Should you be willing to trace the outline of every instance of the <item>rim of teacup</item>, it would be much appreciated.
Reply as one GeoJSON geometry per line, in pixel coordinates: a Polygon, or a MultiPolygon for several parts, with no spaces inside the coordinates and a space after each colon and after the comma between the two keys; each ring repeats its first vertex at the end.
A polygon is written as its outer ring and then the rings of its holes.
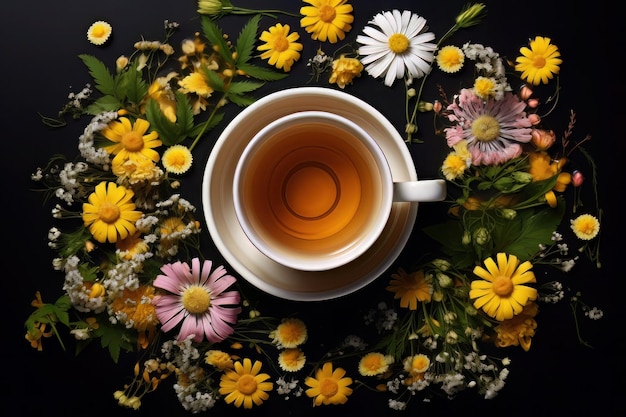
{"type": "Polygon", "coordinates": [[[347,264],[357,259],[375,244],[384,230],[390,214],[393,201],[393,180],[390,167],[383,151],[374,138],[360,126],[348,118],[327,111],[315,110],[305,110],[296,112],[279,117],[260,129],[247,144],[240,157],[234,174],[233,189],[233,200],[236,216],[246,236],[259,251],[272,260],[284,266],[295,270],[310,271],[321,271],[335,269],[347,264]],[[244,210],[242,200],[241,179],[246,166],[244,162],[252,152],[268,140],[286,128],[302,123],[304,121],[311,123],[321,123],[330,124],[343,130],[360,140],[370,152],[377,165],[381,180],[380,208],[376,211],[377,217],[372,223],[371,232],[340,252],[323,257],[291,254],[284,251],[274,250],[256,233],[244,210]]]}

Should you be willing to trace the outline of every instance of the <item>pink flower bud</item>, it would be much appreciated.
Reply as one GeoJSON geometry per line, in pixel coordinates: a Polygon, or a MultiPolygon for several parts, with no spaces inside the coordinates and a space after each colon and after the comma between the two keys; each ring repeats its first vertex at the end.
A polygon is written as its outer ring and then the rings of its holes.
{"type": "Polygon", "coordinates": [[[579,171],[578,170],[574,170],[572,173],[572,183],[574,187],[579,187],[584,182],[584,178],[583,174],[579,171]]]}
{"type": "Polygon", "coordinates": [[[436,100],[435,100],[433,104],[433,110],[435,113],[439,113],[442,109],[442,104],[440,101],[436,100]]]}
{"type": "Polygon", "coordinates": [[[543,151],[549,149],[554,143],[556,139],[556,136],[553,130],[535,129],[533,127],[531,134],[531,143],[535,146],[537,150],[543,151]]]}
{"type": "Polygon", "coordinates": [[[526,85],[522,85],[519,90],[519,94],[520,98],[524,101],[528,100],[532,95],[533,94],[533,90],[529,87],[526,85]]]}
{"type": "Polygon", "coordinates": [[[528,117],[528,118],[531,123],[531,125],[535,126],[539,124],[541,122],[541,118],[538,114],[534,113],[531,113],[528,117]]]}
{"type": "Polygon", "coordinates": [[[540,102],[539,100],[535,98],[532,98],[527,100],[527,106],[534,109],[535,108],[536,108],[539,106],[540,102]]]}

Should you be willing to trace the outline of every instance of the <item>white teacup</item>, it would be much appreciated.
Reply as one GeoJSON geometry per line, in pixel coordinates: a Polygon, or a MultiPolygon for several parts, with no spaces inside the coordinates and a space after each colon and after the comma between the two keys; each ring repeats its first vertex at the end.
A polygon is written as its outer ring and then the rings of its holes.
{"type": "Polygon", "coordinates": [[[238,160],[234,176],[233,199],[236,216],[245,234],[259,251],[277,263],[296,270],[313,271],[328,270],[342,266],[358,258],[375,243],[387,223],[393,201],[427,202],[444,200],[446,193],[445,181],[439,179],[398,182],[394,182],[384,153],[373,138],[363,129],[347,118],[323,111],[302,111],[283,116],[264,127],[251,139],[238,160]]]}

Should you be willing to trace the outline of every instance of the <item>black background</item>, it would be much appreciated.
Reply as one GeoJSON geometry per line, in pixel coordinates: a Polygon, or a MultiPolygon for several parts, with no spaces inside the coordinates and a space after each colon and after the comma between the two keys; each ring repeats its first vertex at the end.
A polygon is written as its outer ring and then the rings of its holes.
{"type": "MultiPolygon", "coordinates": [[[[77,54],[89,53],[110,64],[122,53],[128,55],[135,40],[162,38],[162,22],[166,19],[182,24],[173,46],[200,29],[195,1],[136,0],[80,1],[66,0],[3,2],[0,28],[2,48],[2,177],[7,185],[3,198],[4,228],[3,318],[4,370],[0,392],[3,415],[13,411],[25,416],[50,414],[185,415],[171,388],[163,387],[146,398],[139,412],[120,408],[112,396],[131,373],[132,358],[116,366],[96,346],[75,358],[71,347],[63,353],[52,338],[44,340],[44,352],[34,351],[25,340],[23,322],[32,310],[29,303],[38,289],[48,302],[60,295],[62,276],[51,269],[53,254],[47,247],[46,236],[51,221],[49,209],[32,189],[30,175],[56,152],[74,156],[83,121],[55,131],[41,124],[37,112],[54,115],[61,107],[70,91],[79,91],[90,79],[77,54]],[[84,33],[94,20],[106,20],[115,28],[113,37],[104,48],[89,44],[84,33]]],[[[623,324],[619,307],[623,276],[617,269],[622,237],[616,201],[622,191],[624,177],[618,169],[624,153],[624,80],[621,59],[624,49],[623,37],[607,1],[594,1],[580,6],[552,1],[495,1],[486,1],[489,15],[480,26],[460,31],[449,41],[459,45],[466,40],[491,46],[503,56],[517,57],[519,48],[536,35],[549,36],[560,49],[564,62],[561,67],[562,100],[559,108],[563,129],[570,108],[578,114],[575,133],[580,137],[589,132],[594,138],[585,147],[594,155],[599,168],[600,204],[605,213],[602,229],[602,270],[581,263],[567,278],[569,283],[582,289],[585,301],[604,309],[605,317],[599,322],[582,321],[582,328],[593,349],[578,345],[574,326],[566,304],[544,309],[530,352],[511,350],[512,370],[504,389],[494,400],[485,400],[471,392],[452,401],[442,399],[426,403],[413,402],[409,412],[424,415],[552,415],[618,415],[624,408],[616,385],[623,369],[623,324]]],[[[267,311],[281,313],[298,312],[309,323],[311,338],[346,334],[345,326],[387,295],[380,292],[387,280],[382,278],[353,296],[327,302],[295,303],[257,294],[267,311]]],[[[424,1],[396,0],[385,2],[353,0],[355,22],[345,41],[354,40],[368,20],[380,10],[409,9],[427,18],[430,29],[439,37],[449,26],[465,1],[457,0],[424,1]]],[[[208,413],[215,415],[328,415],[332,413],[374,415],[393,414],[383,398],[374,398],[362,389],[351,396],[346,406],[298,407],[274,399],[249,412],[220,403],[208,413]]],[[[345,90],[377,107],[397,128],[404,126],[402,83],[389,88],[365,74],[345,90]]],[[[300,33],[305,51],[284,82],[270,83],[257,92],[257,97],[279,89],[306,85],[309,78],[306,63],[319,46],[299,26],[298,17],[278,17],[300,33]]],[[[433,138],[426,119],[421,123],[425,143],[410,146],[420,178],[435,177],[443,155],[447,152],[440,138],[433,138]]],[[[199,179],[212,145],[220,133],[219,126],[194,150],[194,180],[187,179],[182,193],[201,210],[199,179]]],[[[424,204],[420,206],[414,235],[396,264],[409,262],[425,249],[419,228],[441,212],[441,207],[424,204]]],[[[236,0],[236,5],[258,8],[280,8],[297,13],[303,2],[236,0]]],[[[230,16],[218,21],[225,33],[235,36],[246,18],[230,16]]],[[[221,258],[205,235],[205,249],[216,262],[221,258]]],[[[231,106],[221,127],[236,115],[238,108],[231,106]]],[[[322,44],[324,51],[331,54],[338,45],[322,44]]],[[[437,98],[431,82],[425,98],[437,98]]],[[[261,28],[277,23],[269,18],[262,18],[261,28]]],[[[319,84],[333,88],[322,79],[319,84]]]]}

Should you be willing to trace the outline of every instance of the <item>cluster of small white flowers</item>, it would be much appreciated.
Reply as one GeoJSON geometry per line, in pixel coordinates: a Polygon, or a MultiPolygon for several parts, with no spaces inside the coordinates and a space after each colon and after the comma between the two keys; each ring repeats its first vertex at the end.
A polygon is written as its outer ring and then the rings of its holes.
{"type": "Polygon", "coordinates": [[[196,360],[201,356],[197,348],[193,346],[192,341],[194,335],[190,335],[186,339],[181,341],[175,340],[168,340],[163,343],[161,347],[161,351],[166,359],[174,364],[181,372],[188,373],[195,367],[194,362],[196,360]]]}
{"type": "Polygon", "coordinates": [[[93,146],[95,133],[100,131],[109,125],[109,123],[118,118],[118,113],[114,111],[112,112],[104,112],[93,117],[89,124],[85,128],[83,132],[79,137],[79,143],[78,148],[82,157],[87,161],[101,167],[105,171],[109,170],[110,160],[108,152],[103,148],[93,146]]]}
{"type": "Polygon", "coordinates": [[[57,248],[58,246],[57,240],[58,240],[61,235],[61,231],[57,228],[55,227],[51,227],[53,228],[49,229],[48,236],[48,246],[53,249],[57,248]]]}
{"type": "Polygon", "coordinates": [[[188,385],[173,384],[173,387],[179,401],[185,410],[195,414],[211,409],[216,403],[216,399],[212,392],[203,392],[198,390],[197,383],[192,383],[188,385]]]}
{"type": "Polygon", "coordinates": [[[407,406],[407,403],[393,399],[388,399],[388,404],[389,408],[394,410],[401,411],[405,410],[407,406]]]}
{"type": "Polygon", "coordinates": [[[540,289],[538,297],[538,301],[555,304],[564,298],[565,294],[562,283],[556,281],[552,281],[542,285],[540,289]]]}
{"type": "Polygon", "coordinates": [[[486,47],[480,44],[472,44],[468,42],[462,46],[463,52],[468,59],[476,61],[475,66],[476,70],[490,79],[494,83],[495,99],[500,100],[504,95],[504,93],[512,90],[506,78],[506,70],[501,58],[491,47],[486,47]]]}
{"type": "Polygon", "coordinates": [[[398,318],[398,313],[392,308],[394,307],[389,308],[385,302],[379,302],[376,309],[371,309],[364,317],[364,321],[366,325],[374,324],[379,333],[386,331],[391,330],[395,324],[398,318]]]}
{"type": "Polygon", "coordinates": [[[138,288],[139,284],[139,278],[138,273],[142,271],[144,265],[132,258],[129,260],[122,259],[111,268],[107,273],[106,277],[102,283],[111,297],[116,297],[122,293],[125,289],[134,290],[138,288]]]}
{"type": "Polygon", "coordinates": [[[79,110],[83,109],[82,101],[89,99],[93,91],[91,88],[91,84],[87,83],[81,91],[77,93],[71,92],[68,94],[68,98],[70,101],[69,106],[79,110]]]}
{"type": "Polygon", "coordinates": [[[84,279],[79,269],[80,259],[74,255],[65,260],[64,266],[65,274],[63,289],[69,297],[72,304],[75,309],[81,312],[93,312],[97,314],[103,312],[106,307],[105,300],[101,297],[94,297],[90,298],[90,291],[84,286],[84,279]]]}
{"type": "Polygon", "coordinates": [[[70,330],[70,334],[74,336],[76,340],[86,340],[90,338],[91,336],[91,329],[89,328],[78,328],[70,330]]]}
{"type": "Polygon", "coordinates": [[[291,394],[295,397],[300,397],[304,390],[299,384],[299,380],[293,378],[289,381],[286,381],[283,377],[279,377],[276,381],[276,391],[279,395],[283,395],[285,400],[289,400],[291,394]]]}
{"type": "Polygon", "coordinates": [[[471,352],[464,356],[464,362],[463,367],[473,373],[481,373],[490,372],[496,370],[495,364],[486,362],[487,358],[487,355],[480,355],[476,352],[471,352]]]}
{"type": "Polygon", "coordinates": [[[347,335],[344,340],[341,346],[344,347],[351,347],[355,349],[356,350],[362,351],[366,349],[368,345],[365,341],[365,340],[360,337],[356,335],[347,335]]]}
{"type": "Polygon", "coordinates": [[[487,399],[492,399],[496,397],[499,391],[503,389],[505,385],[505,381],[510,371],[506,368],[503,368],[500,372],[498,378],[494,379],[487,384],[487,389],[484,398],[487,399]]]}
{"type": "Polygon", "coordinates": [[[71,162],[64,164],[64,168],[59,173],[58,177],[61,182],[61,187],[57,188],[54,195],[60,200],[65,201],[70,206],[73,204],[75,196],[79,195],[79,191],[81,187],[79,179],[81,174],[88,170],[88,165],[82,161],[75,164],[71,162]]]}
{"type": "Polygon", "coordinates": [[[588,317],[593,320],[598,320],[602,318],[603,316],[603,311],[597,307],[593,307],[593,308],[586,310],[584,314],[588,317]]]}
{"type": "Polygon", "coordinates": [[[465,376],[460,373],[449,373],[444,375],[438,375],[435,377],[435,381],[441,384],[441,389],[449,396],[453,396],[465,389],[465,376]]]}

